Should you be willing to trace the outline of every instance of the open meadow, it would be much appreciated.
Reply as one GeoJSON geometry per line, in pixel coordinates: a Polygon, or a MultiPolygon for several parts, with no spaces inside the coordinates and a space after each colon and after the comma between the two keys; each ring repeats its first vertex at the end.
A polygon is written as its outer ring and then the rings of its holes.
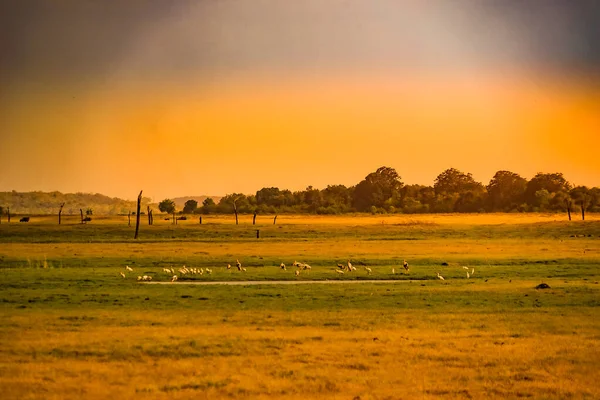
{"type": "Polygon", "coordinates": [[[204,216],[202,225],[194,217],[174,225],[157,216],[152,227],[142,217],[139,239],[133,240],[134,223],[128,226],[127,217],[94,218],[90,224],[78,224],[78,217],[64,217],[60,226],[55,216],[32,217],[29,223],[1,221],[0,230],[0,388],[1,399],[199,399],[484,399],[599,399],[600,393],[600,215],[590,214],[585,221],[566,221],[566,215],[526,214],[472,214],[458,215],[279,216],[274,226],[272,217],[258,215],[256,226],[249,215],[242,216],[236,226],[232,216],[204,216]],[[337,264],[347,265],[349,260],[357,270],[338,272],[337,264]],[[233,281],[249,283],[233,285],[200,283],[233,281]],[[310,269],[296,269],[294,261],[310,264],[310,269]],[[185,265],[204,274],[179,271],[185,265]],[[176,283],[165,269],[175,269],[176,283]],[[138,276],[151,276],[153,281],[138,281],[138,276]],[[247,270],[238,271],[236,260],[247,270]],[[549,289],[535,289],[544,282],[549,289]]]}

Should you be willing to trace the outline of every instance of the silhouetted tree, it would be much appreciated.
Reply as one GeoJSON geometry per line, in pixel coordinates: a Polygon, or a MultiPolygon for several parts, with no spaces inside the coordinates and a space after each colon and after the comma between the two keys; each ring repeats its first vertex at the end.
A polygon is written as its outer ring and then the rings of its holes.
{"type": "Polygon", "coordinates": [[[368,211],[373,206],[380,208],[384,207],[387,200],[398,194],[403,185],[401,178],[395,169],[386,166],[378,168],[375,172],[368,174],[363,181],[356,185],[353,195],[353,204],[356,209],[360,211],[368,211]]]}
{"type": "Polygon", "coordinates": [[[183,212],[185,214],[190,214],[195,212],[198,207],[198,203],[196,200],[190,199],[191,200],[187,200],[184,205],[183,212]]]}
{"type": "Polygon", "coordinates": [[[537,192],[541,190],[545,190],[550,194],[562,191],[565,192],[569,192],[571,188],[570,183],[564,178],[562,173],[537,173],[527,184],[525,192],[525,200],[530,206],[542,208],[542,205],[539,201],[545,197],[537,195],[537,192]]]}
{"type": "Polygon", "coordinates": [[[585,220],[585,212],[587,208],[590,203],[591,198],[589,189],[585,186],[579,186],[571,189],[571,196],[573,199],[575,204],[579,205],[581,210],[582,220],[585,220]]]}
{"type": "Polygon", "coordinates": [[[487,188],[489,209],[493,211],[510,211],[515,209],[524,202],[524,196],[527,185],[527,180],[515,173],[508,171],[497,171],[486,188],[487,188]]]}

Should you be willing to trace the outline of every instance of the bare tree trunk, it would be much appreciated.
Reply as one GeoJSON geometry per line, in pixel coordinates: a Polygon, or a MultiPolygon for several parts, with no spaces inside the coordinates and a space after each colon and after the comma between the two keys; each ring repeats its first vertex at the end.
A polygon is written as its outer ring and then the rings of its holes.
{"type": "Polygon", "coordinates": [[[581,203],[581,208],[582,220],[585,220],[585,205],[583,201],[581,203]]]}
{"type": "Polygon", "coordinates": [[[141,208],[142,194],[143,190],[141,190],[138,196],[137,203],[136,222],[136,226],[134,239],[137,239],[138,237],[139,228],[140,222],[140,212],[141,208]]]}
{"type": "Polygon", "coordinates": [[[238,215],[236,202],[237,200],[236,198],[233,202],[233,207],[235,215],[236,225],[238,225],[238,215]]]}
{"type": "Polygon", "coordinates": [[[81,223],[82,224],[84,224],[84,220],[83,213],[82,209],[80,209],[81,223]]]}
{"type": "Polygon", "coordinates": [[[255,225],[256,221],[257,213],[255,210],[253,217],[253,225],[255,225]]]}
{"type": "Polygon", "coordinates": [[[276,214],[273,221],[273,225],[277,224],[276,223],[276,220],[278,215],[276,214]]]}
{"type": "Polygon", "coordinates": [[[129,211],[128,218],[128,226],[131,226],[131,211],[129,211]]]}
{"type": "Polygon", "coordinates": [[[202,216],[199,216],[199,224],[202,224],[202,216]]]}
{"type": "Polygon", "coordinates": [[[153,225],[153,211],[151,208],[149,212],[150,218],[150,225],[153,225]]]}
{"type": "Polygon", "coordinates": [[[571,221],[571,208],[569,207],[567,208],[568,216],[569,221],[571,221]]]}
{"type": "Polygon", "coordinates": [[[61,222],[61,217],[63,208],[65,204],[66,203],[62,203],[60,206],[58,216],[58,223],[60,226],[61,222]]]}
{"type": "Polygon", "coordinates": [[[260,237],[260,231],[258,228],[256,231],[256,238],[259,239],[260,237]]]}
{"type": "Polygon", "coordinates": [[[7,207],[7,223],[10,223],[10,219],[11,217],[10,213],[10,209],[11,208],[7,207]]]}

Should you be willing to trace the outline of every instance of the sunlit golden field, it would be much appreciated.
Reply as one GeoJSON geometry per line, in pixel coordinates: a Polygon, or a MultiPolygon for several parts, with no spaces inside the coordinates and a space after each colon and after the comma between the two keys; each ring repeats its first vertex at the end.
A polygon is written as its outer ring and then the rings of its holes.
{"type": "Polygon", "coordinates": [[[567,221],[564,215],[496,214],[466,215],[312,217],[280,215],[275,226],[269,217],[259,217],[254,227],[249,216],[242,216],[237,227],[230,216],[205,217],[201,226],[195,218],[173,226],[157,217],[150,227],[143,218],[138,241],[133,240],[133,230],[122,217],[99,219],[83,226],[68,220],[58,227],[55,217],[34,217],[29,224],[0,224],[0,391],[3,399],[149,398],[154,399],[216,398],[455,399],[503,398],[586,399],[600,398],[600,283],[600,217],[591,214],[586,221],[567,221]],[[171,280],[162,268],[183,265],[212,269],[212,275],[180,275],[176,284],[153,284],[171,280]],[[195,285],[205,281],[281,281],[316,281],[310,284],[195,285]],[[351,261],[358,271],[336,274],[336,264],[351,261]],[[308,262],[313,268],[295,276],[292,261],[308,262]],[[151,284],[136,281],[139,274],[153,276],[151,284]],[[235,260],[239,259],[247,272],[236,271],[235,260]],[[549,284],[551,289],[534,289],[541,282],[549,284]],[[411,265],[408,273],[401,267],[404,259],[411,265]],[[468,279],[463,265],[475,273],[468,279]],[[286,272],[278,268],[281,261],[287,264],[286,272]],[[365,282],[331,284],[341,280],[365,282]],[[437,280],[437,271],[447,279],[437,280]]]}

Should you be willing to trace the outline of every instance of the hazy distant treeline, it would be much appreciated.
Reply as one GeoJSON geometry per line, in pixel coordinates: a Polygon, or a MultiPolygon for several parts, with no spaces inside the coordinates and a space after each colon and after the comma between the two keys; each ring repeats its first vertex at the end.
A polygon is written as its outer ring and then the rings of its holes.
{"type": "MultiPolygon", "coordinates": [[[[79,193],[43,192],[38,191],[30,192],[19,192],[13,191],[9,192],[0,192],[0,205],[4,214],[9,207],[11,213],[22,214],[57,214],[61,204],[64,202],[63,215],[75,214],[79,215],[81,209],[85,212],[91,209],[92,215],[107,215],[126,214],[136,209],[137,201],[127,201],[122,199],[109,197],[101,194],[79,193]]],[[[150,198],[143,198],[142,202],[145,208],[150,202],[150,198]]]]}
{"type": "Polygon", "coordinates": [[[474,180],[471,174],[450,168],[438,175],[432,186],[420,185],[404,185],[399,175],[393,168],[381,167],[354,186],[331,185],[321,190],[308,186],[306,190],[294,192],[273,187],[260,189],[254,196],[235,193],[227,195],[217,203],[208,198],[196,208],[193,202],[186,204],[185,212],[208,213],[232,213],[234,200],[239,213],[295,213],[338,214],[351,212],[394,213],[503,212],[574,211],[580,212],[582,207],[585,211],[600,212],[600,188],[575,187],[564,178],[562,173],[538,173],[530,181],[511,171],[498,171],[487,185],[474,180]]]}

